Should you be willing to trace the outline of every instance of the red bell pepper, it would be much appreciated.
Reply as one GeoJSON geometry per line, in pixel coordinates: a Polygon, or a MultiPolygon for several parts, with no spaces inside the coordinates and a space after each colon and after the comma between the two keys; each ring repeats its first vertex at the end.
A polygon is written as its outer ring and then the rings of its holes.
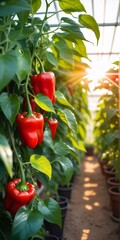
{"type": "Polygon", "coordinates": [[[50,119],[44,118],[44,121],[47,122],[51,131],[52,140],[53,139],[54,139],[56,132],[58,124],[58,120],[54,118],[52,119],[50,119]]]}
{"type": "Polygon", "coordinates": [[[38,145],[42,143],[44,136],[44,119],[42,114],[35,112],[34,111],[32,116],[27,116],[27,112],[23,112],[23,113],[17,115],[16,120],[17,125],[19,133],[19,134],[22,144],[31,148],[34,148],[38,145]]]}
{"type": "Polygon", "coordinates": [[[22,191],[17,188],[17,186],[21,181],[21,179],[17,178],[19,179],[15,179],[7,183],[6,189],[4,201],[3,206],[4,204],[4,209],[12,213],[12,214],[16,214],[16,213],[20,207],[25,206],[23,205],[28,205],[33,198],[34,198],[35,194],[35,189],[34,185],[28,182],[26,182],[27,188],[29,189],[25,190],[22,190],[22,191]]]}
{"type": "Polygon", "coordinates": [[[36,94],[41,93],[47,96],[52,102],[53,104],[55,100],[55,89],[56,81],[55,76],[53,72],[43,72],[37,75],[32,75],[31,77],[31,81],[34,93],[36,94]]]}

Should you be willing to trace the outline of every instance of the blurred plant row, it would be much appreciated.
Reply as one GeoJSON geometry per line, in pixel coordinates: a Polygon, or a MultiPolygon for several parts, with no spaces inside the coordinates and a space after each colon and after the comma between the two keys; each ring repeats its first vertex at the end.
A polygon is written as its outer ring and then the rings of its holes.
{"type": "Polygon", "coordinates": [[[76,174],[80,167],[80,163],[85,151],[85,141],[87,120],[90,115],[87,100],[88,86],[89,82],[83,81],[86,74],[86,65],[81,59],[88,58],[86,52],[85,41],[90,41],[84,37],[82,29],[86,28],[93,31],[97,40],[99,39],[99,31],[98,26],[94,18],[87,14],[83,4],[78,0],[73,1],[69,0],[52,1],[44,0],[24,0],[20,1],[16,0],[4,1],[0,1],[0,67],[1,71],[0,76],[0,194],[0,239],[24,240],[29,239],[44,239],[44,220],[61,225],[61,214],[59,205],[53,196],[59,199],[58,190],[59,184],[69,186],[72,177],[76,174]],[[49,19],[52,19],[57,13],[49,13],[51,6],[58,3],[59,11],[64,13],[64,17],[59,20],[59,24],[53,28],[49,25],[49,19]],[[47,195],[45,199],[39,199],[38,188],[42,184],[47,195]],[[45,12],[38,16],[36,13],[41,13],[42,4],[45,12]]]}
{"type": "Polygon", "coordinates": [[[103,161],[103,162],[107,160],[107,164],[115,171],[115,174],[116,180],[119,180],[119,171],[120,171],[119,167],[120,161],[119,163],[120,155],[119,157],[120,151],[120,142],[119,138],[120,138],[119,105],[120,98],[119,91],[119,61],[118,63],[117,61],[113,63],[111,68],[107,71],[105,77],[99,81],[98,86],[96,86],[96,89],[103,89],[107,91],[100,97],[97,107],[96,114],[96,116],[94,122],[95,126],[94,130],[95,142],[95,150],[98,155],[101,162],[103,161]]]}

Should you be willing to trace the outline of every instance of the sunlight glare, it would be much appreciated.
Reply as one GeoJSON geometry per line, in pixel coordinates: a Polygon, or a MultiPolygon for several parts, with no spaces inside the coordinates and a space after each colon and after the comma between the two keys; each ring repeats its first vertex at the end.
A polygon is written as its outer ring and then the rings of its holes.
{"type": "Polygon", "coordinates": [[[88,210],[92,210],[94,208],[90,205],[85,205],[85,208],[88,210]]]}
{"type": "Polygon", "coordinates": [[[95,61],[97,62],[93,62],[90,64],[90,68],[86,69],[87,75],[88,76],[86,76],[88,80],[92,80],[92,83],[91,84],[95,86],[99,80],[99,79],[103,79],[101,78],[105,77],[105,74],[109,67],[108,63],[106,62],[99,62],[95,61]]]}
{"type": "Polygon", "coordinates": [[[83,229],[82,236],[81,235],[81,240],[87,240],[89,236],[90,233],[90,229],[83,229]]]}

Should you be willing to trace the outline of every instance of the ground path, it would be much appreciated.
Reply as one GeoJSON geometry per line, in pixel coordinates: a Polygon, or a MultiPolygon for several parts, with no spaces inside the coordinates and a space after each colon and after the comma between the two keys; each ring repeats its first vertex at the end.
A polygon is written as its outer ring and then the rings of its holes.
{"type": "Polygon", "coordinates": [[[120,240],[119,232],[118,230],[119,224],[115,222],[111,219],[111,212],[109,195],[106,184],[105,178],[101,171],[98,161],[95,157],[86,157],[81,164],[81,170],[76,177],[74,183],[74,187],[72,191],[71,199],[69,203],[64,228],[63,240],[120,240]]]}

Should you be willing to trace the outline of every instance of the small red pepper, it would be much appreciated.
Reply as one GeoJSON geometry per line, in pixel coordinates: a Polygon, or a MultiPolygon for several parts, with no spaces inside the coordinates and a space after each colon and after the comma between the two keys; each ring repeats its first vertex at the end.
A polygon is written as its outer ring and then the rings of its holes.
{"type": "Polygon", "coordinates": [[[23,113],[17,115],[16,120],[17,125],[19,132],[19,134],[22,144],[31,148],[35,148],[38,145],[42,143],[44,136],[44,119],[42,114],[35,112],[34,111],[32,116],[27,116],[27,112],[23,112],[23,113]]]}
{"type": "Polygon", "coordinates": [[[68,84],[67,87],[69,91],[71,96],[73,96],[74,92],[73,85],[72,84],[68,84]]]}
{"type": "Polygon", "coordinates": [[[113,68],[109,69],[106,73],[106,77],[112,80],[113,82],[118,83],[118,76],[119,78],[118,74],[118,70],[112,69],[113,68]]]}
{"type": "Polygon", "coordinates": [[[17,188],[17,186],[21,181],[21,179],[17,178],[19,179],[15,179],[7,183],[6,189],[4,201],[3,206],[4,204],[4,209],[12,213],[12,214],[16,214],[16,213],[20,207],[25,206],[23,205],[28,205],[33,198],[34,198],[35,194],[35,189],[34,185],[28,182],[25,182],[27,186],[28,190],[22,190],[22,191],[17,188]]]}
{"type": "Polygon", "coordinates": [[[41,188],[42,184],[38,179],[36,181],[38,188],[41,188]]]}
{"type": "Polygon", "coordinates": [[[58,124],[58,120],[54,118],[52,119],[50,119],[44,118],[44,121],[47,122],[51,131],[52,140],[53,139],[54,139],[56,132],[58,124]]]}
{"type": "MultiPolygon", "coordinates": [[[[34,97],[30,97],[29,99],[32,110],[32,111],[36,111],[35,110],[37,106],[37,105],[34,100],[34,97]]],[[[28,99],[24,98],[23,103],[23,107],[24,111],[27,111],[27,100],[28,99]]]]}
{"type": "Polygon", "coordinates": [[[47,96],[52,102],[53,104],[55,100],[55,89],[56,81],[55,76],[53,72],[43,72],[37,75],[32,75],[31,77],[31,81],[33,89],[35,94],[41,93],[47,96]]]}

